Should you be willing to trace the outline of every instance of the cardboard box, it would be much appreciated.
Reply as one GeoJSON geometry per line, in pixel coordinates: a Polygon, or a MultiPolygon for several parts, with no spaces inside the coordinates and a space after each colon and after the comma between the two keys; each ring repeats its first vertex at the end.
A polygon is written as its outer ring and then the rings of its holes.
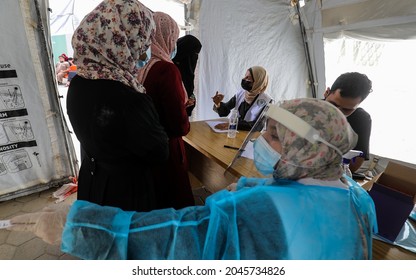
{"type": "Polygon", "coordinates": [[[378,235],[392,242],[394,242],[403,226],[413,209],[416,202],[416,169],[393,162],[389,162],[385,170],[373,184],[369,192],[375,204],[378,227],[378,235]]]}

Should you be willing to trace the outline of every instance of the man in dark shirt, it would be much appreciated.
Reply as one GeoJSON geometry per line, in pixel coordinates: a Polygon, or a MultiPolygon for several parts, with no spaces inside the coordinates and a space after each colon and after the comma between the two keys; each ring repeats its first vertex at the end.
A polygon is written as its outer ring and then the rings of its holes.
{"type": "Polygon", "coordinates": [[[372,90],[372,83],[365,74],[363,74],[356,72],[349,72],[341,75],[336,79],[331,88],[327,88],[324,94],[325,100],[333,104],[343,112],[351,126],[358,136],[358,141],[355,149],[363,152],[362,157],[358,157],[350,163],[350,169],[353,173],[361,166],[364,161],[369,159],[369,145],[371,130],[371,116],[363,109],[358,107],[360,104],[368,95],[372,90]]]}

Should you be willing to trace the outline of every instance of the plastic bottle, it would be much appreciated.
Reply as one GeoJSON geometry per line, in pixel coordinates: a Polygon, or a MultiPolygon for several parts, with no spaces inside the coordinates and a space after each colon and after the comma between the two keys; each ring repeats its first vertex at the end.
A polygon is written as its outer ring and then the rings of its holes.
{"type": "Polygon", "coordinates": [[[227,134],[228,138],[234,138],[236,137],[238,122],[238,112],[235,108],[231,110],[231,112],[229,116],[229,123],[228,132],[227,134]]]}
{"type": "Polygon", "coordinates": [[[352,173],[349,167],[350,161],[352,160],[344,158],[343,159],[343,168],[346,175],[347,176],[351,177],[352,179],[352,173]]]}

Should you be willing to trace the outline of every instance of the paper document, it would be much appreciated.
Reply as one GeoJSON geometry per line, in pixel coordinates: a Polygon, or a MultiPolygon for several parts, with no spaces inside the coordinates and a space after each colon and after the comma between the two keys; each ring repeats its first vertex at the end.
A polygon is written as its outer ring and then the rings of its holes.
{"type": "Polygon", "coordinates": [[[243,157],[249,158],[250,159],[254,159],[254,148],[253,143],[252,141],[248,141],[248,142],[241,155],[243,157]]]}
{"type": "Polygon", "coordinates": [[[0,229],[2,229],[7,228],[11,226],[11,224],[10,220],[0,220],[0,229]]]}
{"type": "Polygon", "coordinates": [[[226,118],[222,119],[224,120],[218,119],[220,120],[212,120],[206,121],[206,122],[214,132],[219,133],[226,133],[229,131],[227,130],[222,130],[215,128],[216,125],[222,123],[228,123],[228,119],[226,118]]]}

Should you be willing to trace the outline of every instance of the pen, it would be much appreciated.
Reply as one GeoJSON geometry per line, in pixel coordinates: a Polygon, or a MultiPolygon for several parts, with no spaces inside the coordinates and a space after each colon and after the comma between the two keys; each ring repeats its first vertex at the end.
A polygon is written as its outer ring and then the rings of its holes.
{"type": "MultiPolygon", "coordinates": [[[[236,150],[240,150],[238,149],[240,148],[227,145],[224,145],[225,148],[233,149],[236,150]]],[[[244,151],[243,149],[242,151],[244,151]]]]}

